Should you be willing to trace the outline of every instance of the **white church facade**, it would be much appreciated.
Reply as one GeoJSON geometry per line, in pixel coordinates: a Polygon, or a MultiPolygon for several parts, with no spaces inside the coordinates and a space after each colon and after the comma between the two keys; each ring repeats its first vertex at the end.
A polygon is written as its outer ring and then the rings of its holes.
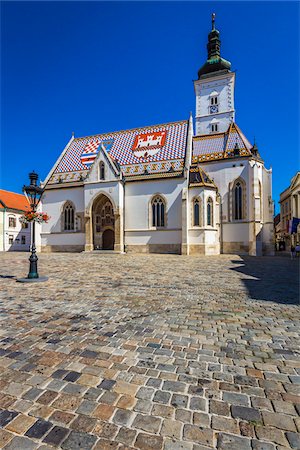
{"type": "Polygon", "coordinates": [[[42,208],[52,218],[42,227],[41,248],[43,252],[111,250],[122,252],[197,254],[214,255],[222,253],[231,253],[257,255],[273,253],[273,227],[272,172],[266,168],[255,144],[251,144],[235,122],[234,95],[235,73],[230,70],[231,64],[221,57],[219,33],[215,28],[213,17],[212,29],[208,37],[208,59],[198,72],[198,78],[194,83],[196,99],[195,131],[192,116],[187,120],[79,138],[72,137],[53,167],[43,184],[45,188],[42,200],[42,208]]]}

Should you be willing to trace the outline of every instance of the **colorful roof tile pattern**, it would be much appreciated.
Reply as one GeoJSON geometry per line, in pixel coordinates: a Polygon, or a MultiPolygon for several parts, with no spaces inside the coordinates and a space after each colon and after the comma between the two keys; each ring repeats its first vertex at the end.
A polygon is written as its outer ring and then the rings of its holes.
{"type": "Polygon", "coordinates": [[[148,127],[134,129],[105,134],[73,139],[66,151],[55,168],[48,182],[50,184],[62,182],[75,181],[85,178],[101,147],[103,144],[110,158],[119,165],[124,176],[131,176],[144,174],[165,172],[169,170],[182,171],[186,149],[188,126],[188,121],[180,121],[148,127]]]}
{"type": "Polygon", "coordinates": [[[217,187],[214,182],[207,174],[202,168],[196,165],[192,165],[190,169],[189,180],[189,185],[192,186],[209,186],[217,189],[217,187]]]}
{"type": "Polygon", "coordinates": [[[222,159],[239,156],[248,156],[252,155],[251,150],[252,146],[239,128],[235,123],[232,123],[226,132],[207,135],[193,137],[193,162],[199,161],[200,162],[222,159]],[[238,149],[238,153],[237,155],[236,149],[238,149]]]}
{"type": "Polygon", "coordinates": [[[4,209],[5,208],[17,210],[21,211],[25,211],[30,210],[30,207],[28,202],[25,196],[24,195],[4,190],[0,190],[0,209],[4,209]]]}

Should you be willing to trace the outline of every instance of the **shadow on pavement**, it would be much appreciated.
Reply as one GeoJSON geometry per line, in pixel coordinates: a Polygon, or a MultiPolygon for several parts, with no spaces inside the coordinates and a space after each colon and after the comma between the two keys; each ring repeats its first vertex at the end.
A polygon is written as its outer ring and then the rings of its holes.
{"type": "Polygon", "coordinates": [[[233,260],[232,263],[240,266],[230,269],[254,278],[242,278],[242,281],[247,289],[251,299],[269,301],[279,303],[300,305],[299,278],[299,264],[300,258],[293,260],[286,257],[279,256],[271,257],[266,256],[262,257],[240,256],[241,261],[233,260]]]}

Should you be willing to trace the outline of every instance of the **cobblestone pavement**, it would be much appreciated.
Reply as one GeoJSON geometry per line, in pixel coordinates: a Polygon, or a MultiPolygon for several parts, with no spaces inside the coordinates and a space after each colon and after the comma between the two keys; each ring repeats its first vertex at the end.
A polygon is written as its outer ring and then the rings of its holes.
{"type": "Polygon", "coordinates": [[[28,270],[28,254],[1,253],[0,300],[1,317],[0,340],[0,447],[9,450],[21,450],[61,448],[65,450],[89,449],[192,450],[226,449],[235,450],[283,450],[300,448],[300,315],[298,301],[298,262],[283,257],[265,258],[242,258],[237,256],[191,257],[168,255],[60,254],[40,255],[39,272],[50,276],[49,282],[34,284],[17,284],[14,277],[26,275],[28,270]]]}

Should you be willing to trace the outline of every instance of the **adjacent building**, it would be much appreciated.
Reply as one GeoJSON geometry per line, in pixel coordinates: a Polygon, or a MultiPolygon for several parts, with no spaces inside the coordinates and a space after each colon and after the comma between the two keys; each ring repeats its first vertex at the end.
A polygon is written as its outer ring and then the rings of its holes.
{"type": "Polygon", "coordinates": [[[28,251],[30,247],[31,229],[30,224],[21,224],[19,219],[24,213],[30,209],[26,196],[5,190],[0,190],[0,251],[28,251]]]}
{"type": "Polygon", "coordinates": [[[300,172],[297,172],[291,180],[290,184],[280,195],[280,223],[278,235],[278,240],[285,249],[289,250],[290,246],[295,245],[300,242],[300,172]]]}
{"type": "Polygon", "coordinates": [[[42,207],[52,218],[42,226],[41,247],[44,252],[111,250],[122,252],[148,252],[215,255],[222,253],[234,253],[256,255],[273,254],[273,234],[272,171],[267,169],[255,143],[251,144],[235,121],[234,91],[235,87],[235,73],[231,69],[231,64],[220,55],[220,32],[216,30],[213,16],[211,31],[208,36],[208,58],[198,71],[198,77],[194,84],[196,108],[195,118],[168,123],[83,137],[72,136],[43,183],[45,190],[42,200],[42,207]]]}

